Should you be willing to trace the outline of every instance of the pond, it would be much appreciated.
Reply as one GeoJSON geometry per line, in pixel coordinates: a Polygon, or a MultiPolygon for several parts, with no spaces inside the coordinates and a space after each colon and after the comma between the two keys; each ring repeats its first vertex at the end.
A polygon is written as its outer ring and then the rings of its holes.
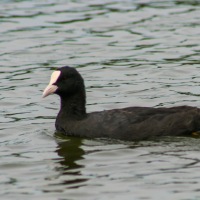
{"type": "Polygon", "coordinates": [[[80,138],[72,138],[54,134],[55,130],[54,123],[59,107],[59,100],[56,95],[43,99],[42,92],[49,81],[52,70],[65,65],[76,67],[84,78],[87,91],[87,112],[132,106],[168,107],[182,105],[187,105],[200,107],[199,101],[200,89],[200,55],[200,1],[196,0],[102,0],[91,0],[87,1],[79,0],[37,0],[33,1],[23,0],[1,0],[0,5],[0,98],[1,102],[0,121],[0,132],[1,136],[0,145],[0,182],[1,186],[0,193],[2,199],[26,199],[92,200],[129,199],[148,200],[193,200],[200,199],[200,142],[199,138],[167,137],[152,141],[128,142],[99,139],[92,140],[80,138]]]}

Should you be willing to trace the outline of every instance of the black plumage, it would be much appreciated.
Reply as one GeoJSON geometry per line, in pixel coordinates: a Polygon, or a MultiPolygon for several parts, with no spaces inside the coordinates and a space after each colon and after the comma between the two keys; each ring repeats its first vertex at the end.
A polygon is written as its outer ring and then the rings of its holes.
{"type": "Polygon", "coordinates": [[[197,133],[200,129],[200,109],[195,107],[186,106],[182,106],[167,108],[137,107],[131,107],[120,109],[115,109],[89,113],[86,112],[86,98],[84,80],[76,69],[65,66],[57,70],[58,74],[56,76],[55,80],[52,80],[45,90],[43,94],[44,97],[52,93],[58,94],[60,96],[61,102],[60,110],[57,116],[55,125],[57,130],[64,132],[66,135],[93,138],[111,138],[123,140],[140,140],[160,136],[176,136],[180,135],[184,136],[188,136],[193,133],[197,133]]]}

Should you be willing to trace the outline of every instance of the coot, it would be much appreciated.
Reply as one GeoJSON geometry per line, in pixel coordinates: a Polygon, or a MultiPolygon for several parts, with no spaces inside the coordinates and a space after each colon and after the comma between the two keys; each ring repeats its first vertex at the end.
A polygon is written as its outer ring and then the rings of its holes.
{"type": "Polygon", "coordinates": [[[200,109],[195,107],[186,106],[182,106],[167,108],[137,107],[129,107],[121,109],[115,109],[89,113],[86,112],[86,97],[84,81],[79,72],[74,68],[66,66],[60,68],[53,72],[49,84],[43,92],[43,98],[53,93],[60,96],[61,103],[60,110],[57,116],[55,124],[57,130],[62,132],[70,136],[75,136],[91,138],[111,138],[123,140],[138,140],[147,139],[151,137],[164,136],[176,136],[180,135],[187,136],[197,133],[200,129],[200,109]]]}

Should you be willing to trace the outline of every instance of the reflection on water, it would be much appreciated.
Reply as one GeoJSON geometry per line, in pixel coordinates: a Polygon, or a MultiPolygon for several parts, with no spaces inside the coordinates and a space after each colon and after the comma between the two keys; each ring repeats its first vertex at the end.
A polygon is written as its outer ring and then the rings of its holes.
{"type": "Polygon", "coordinates": [[[72,138],[67,141],[63,142],[63,141],[58,143],[58,148],[56,152],[57,152],[60,157],[65,158],[59,162],[64,168],[65,169],[74,169],[82,167],[75,162],[83,158],[84,152],[82,148],[81,150],[82,140],[83,139],[76,138],[72,138]]]}
{"type": "Polygon", "coordinates": [[[161,1],[144,0],[104,1],[93,0],[85,1],[80,0],[72,1],[38,0],[34,1],[22,0],[2,0],[0,4],[0,84],[0,98],[1,102],[0,121],[0,131],[1,135],[0,146],[1,168],[0,179],[1,189],[0,193],[2,199],[105,199],[171,199],[199,199],[199,138],[163,138],[156,141],[149,141],[124,143],[119,141],[95,140],[89,140],[77,138],[69,138],[54,136],[54,123],[59,107],[59,100],[55,95],[45,100],[41,98],[42,92],[48,81],[52,70],[63,65],[75,66],[84,77],[87,90],[87,111],[92,111],[131,106],[159,106],[188,105],[199,106],[199,88],[200,78],[198,74],[199,68],[199,49],[200,33],[199,28],[200,14],[200,1],[193,0],[187,1],[183,0],[161,1]]]}
{"type": "MultiPolygon", "coordinates": [[[[61,164],[62,168],[58,168],[59,174],[58,178],[60,188],[66,192],[69,198],[77,198],[81,194],[83,199],[88,197],[88,190],[86,193],[85,188],[89,188],[89,196],[92,200],[98,196],[108,199],[107,192],[112,191],[112,196],[119,198],[121,197],[130,198],[133,194],[136,199],[144,198],[148,199],[150,194],[152,199],[158,199],[164,194],[173,199],[173,197],[182,199],[185,195],[189,197],[190,190],[194,191],[198,190],[198,181],[193,177],[198,176],[199,160],[197,157],[199,150],[199,143],[198,139],[186,138],[177,137],[177,138],[164,137],[153,141],[131,142],[125,142],[101,140],[86,140],[67,138],[69,140],[58,143],[58,153],[61,157],[61,164]],[[158,193],[153,192],[159,188],[160,192],[158,193]],[[189,184],[190,188],[186,189],[189,184]],[[144,193],[144,187],[146,192],[144,193]],[[66,146],[68,144],[68,149],[66,146]]],[[[67,140],[65,136],[63,140],[67,140]]]]}
{"type": "Polygon", "coordinates": [[[73,188],[74,189],[79,187],[83,185],[82,184],[88,180],[87,178],[80,177],[81,175],[81,168],[85,167],[79,164],[78,165],[78,161],[82,159],[85,153],[83,149],[81,147],[82,143],[82,139],[78,138],[70,138],[66,141],[60,141],[58,142],[58,146],[56,151],[61,158],[59,162],[62,165],[58,167],[56,167],[56,171],[59,171],[60,176],[64,176],[66,177],[64,181],[58,184],[63,185],[64,185],[69,188],[73,188]]]}

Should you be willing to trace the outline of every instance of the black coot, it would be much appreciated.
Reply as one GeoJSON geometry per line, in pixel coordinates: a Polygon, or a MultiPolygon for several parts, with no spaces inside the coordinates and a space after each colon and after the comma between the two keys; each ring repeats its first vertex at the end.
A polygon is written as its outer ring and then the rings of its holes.
{"type": "Polygon", "coordinates": [[[136,107],[130,107],[121,109],[105,110],[106,111],[87,113],[86,110],[86,98],[84,80],[75,68],[66,66],[60,68],[52,73],[51,79],[49,84],[43,92],[43,98],[54,93],[60,96],[61,102],[60,110],[56,119],[55,125],[57,130],[64,132],[66,135],[93,138],[111,138],[123,140],[140,140],[152,137],[171,135],[172,136],[183,135],[187,136],[192,134],[196,134],[200,129],[200,109],[195,107],[185,106],[166,108],[136,107]]]}

